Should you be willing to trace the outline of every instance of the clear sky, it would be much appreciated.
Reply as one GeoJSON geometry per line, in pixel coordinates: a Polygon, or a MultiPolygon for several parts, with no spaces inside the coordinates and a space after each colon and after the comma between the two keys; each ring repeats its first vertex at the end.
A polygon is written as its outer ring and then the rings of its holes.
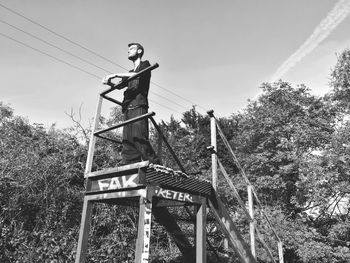
{"type": "MultiPolygon", "coordinates": [[[[0,0],[0,100],[15,109],[15,114],[28,117],[31,123],[38,122],[48,126],[55,122],[60,129],[73,124],[64,112],[77,111],[81,105],[83,122],[94,116],[98,93],[105,89],[101,84],[102,77],[112,72],[124,72],[120,66],[131,69],[132,65],[127,58],[127,44],[134,41],[142,43],[145,48],[144,58],[161,66],[153,72],[150,99],[150,110],[155,111],[158,120],[168,121],[171,114],[177,119],[195,103],[201,113],[213,108],[218,117],[228,116],[246,107],[248,99],[254,99],[260,91],[259,87],[262,82],[269,81],[282,65],[309,39],[310,48],[296,59],[281,78],[295,85],[304,83],[316,94],[322,94],[328,91],[329,74],[336,61],[336,54],[350,47],[350,20],[343,6],[337,11],[341,16],[323,25],[324,37],[313,42],[312,37],[320,23],[331,14],[337,3],[350,4],[344,0],[268,0],[262,1],[222,0],[218,1],[200,0],[130,0],[126,1],[98,0],[0,0]],[[32,23],[29,19],[91,50],[110,61],[97,56],[32,23]]],[[[111,106],[108,102],[104,108],[106,113],[111,106]]],[[[116,98],[121,98],[122,92],[115,92],[116,98]]]]}

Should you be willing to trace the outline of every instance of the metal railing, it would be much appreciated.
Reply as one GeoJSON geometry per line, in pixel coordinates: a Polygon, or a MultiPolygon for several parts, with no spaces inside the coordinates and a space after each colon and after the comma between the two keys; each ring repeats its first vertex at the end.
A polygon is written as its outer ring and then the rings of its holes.
{"type": "Polygon", "coordinates": [[[216,189],[217,187],[217,165],[219,165],[220,170],[228,184],[232,190],[235,197],[242,208],[244,212],[250,223],[250,234],[251,252],[256,259],[255,242],[255,233],[272,261],[276,262],[270,249],[264,240],[262,235],[257,227],[257,223],[254,217],[254,212],[253,207],[254,199],[259,207],[269,227],[272,231],[277,241],[279,261],[279,263],[283,263],[283,244],[276,231],[272,225],[271,221],[263,210],[263,206],[253,186],[250,182],[244,170],[233,151],[228,141],[219,125],[217,120],[214,115],[214,111],[212,110],[207,112],[210,117],[211,123],[211,146],[206,148],[211,151],[212,157],[212,177],[213,188],[216,189]],[[247,185],[248,197],[248,211],[244,202],[241,198],[237,190],[217,155],[216,131],[219,135],[234,161],[247,185]]]}
{"type": "Polygon", "coordinates": [[[122,107],[122,102],[119,101],[107,95],[115,90],[120,90],[126,87],[130,81],[139,77],[144,74],[153,70],[160,66],[156,63],[140,71],[131,77],[130,77],[121,81],[117,84],[110,83],[110,88],[107,89],[100,93],[96,109],[93,128],[93,131],[91,135],[87,160],[85,171],[85,178],[89,174],[93,160],[95,146],[97,137],[103,139],[111,141],[120,144],[121,142],[114,139],[103,136],[106,132],[114,130],[120,128],[124,126],[144,119],[149,119],[159,134],[159,136],[166,146],[171,155],[182,172],[186,172],[183,166],[170,145],[166,139],[160,128],[156,122],[153,117],[155,114],[154,112],[150,112],[122,122],[104,129],[98,130],[99,125],[99,121],[101,117],[101,111],[103,99],[105,99],[122,107]]]}
{"type": "MultiPolygon", "coordinates": [[[[161,128],[156,122],[153,117],[155,114],[154,112],[150,112],[125,121],[119,123],[103,129],[98,129],[99,125],[99,121],[101,116],[101,111],[103,100],[103,98],[117,105],[122,106],[122,102],[119,101],[109,96],[109,94],[115,90],[120,90],[126,87],[130,81],[142,75],[159,67],[157,63],[145,69],[128,78],[123,80],[117,84],[110,83],[110,87],[102,92],[100,94],[96,109],[94,121],[93,130],[90,141],[88,154],[85,172],[85,178],[90,174],[93,160],[95,146],[96,142],[96,138],[108,140],[116,143],[121,144],[121,142],[103,135],[108,132],[122,127],[129,124],[145,119],[149,119],[158,133],[161,140],[166,146],[169,152],[182,172],[186,173],[185,169],[164,135],[161,128]]],[[[206,241],[208,245],[212,250],[217,257],[220,258],[207,238],[206,241]]],[[[194,216],[188,208],[189,207],[185,207],[187,213],[192,220],[194,216]]]]}

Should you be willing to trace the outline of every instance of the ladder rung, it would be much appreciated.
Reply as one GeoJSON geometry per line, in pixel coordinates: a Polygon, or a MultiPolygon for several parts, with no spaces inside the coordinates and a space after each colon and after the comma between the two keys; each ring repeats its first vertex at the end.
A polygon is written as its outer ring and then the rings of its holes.
{"type": "Polygon", "coordinates": [[[111,130],[116,129],[129,124],[140,120],[146,118],[148,118],[155,115],[155,113],[153,112],[151,112],[128,120],[123,122],[116,125],[114,125],[105,129],[100,130],[96,132],[94,132],[95,137],[96,136],[100,134],[111,130]]]}

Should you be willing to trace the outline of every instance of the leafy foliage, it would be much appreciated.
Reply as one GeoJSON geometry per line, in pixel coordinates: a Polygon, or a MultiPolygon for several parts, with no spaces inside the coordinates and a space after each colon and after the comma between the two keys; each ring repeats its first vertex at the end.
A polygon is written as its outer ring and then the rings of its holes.
{"type": "Polygon", "coordinates": [[[1,105],[0,131],[2,135],[0,140],[1,144],[0,155],[1,166],[0,189],[0,225],[1,231],[0,262],[14,262],[18,259],[22,262],[43,262],[50,259],[63,259],[60,261],[68,261],[73,258],[74,253],[66,253],[66,247],[72,249],[74,245],[73,241],[79,224],[79,217],[77,217],[81,210],[83,183],[81,165],[82,161],[81,156],[84,151],[75,138],[56,130],[53,125],[47,133],[41,125],[29,125],[24,118],[13,116],[13,112],[9,107],[1,105]]]}
{"type": "MultiPolygon", "coordinates": [[[[262,207],[256,207],[255,214],[259,229],[273,253],[277,257],[276,240],[261,211],[269,215],[271,223],[283,241],[285,262],[350,262],[350,230],[349,209],[350,187],[350,124],[349,119],[350,85],[350,51],[346,50],[338,56],[338,61],[331,74],[331,92],[323,97],[312,96],[306,86],[302,85],[295,88],[283,81],[261,84],[263,92],[256,101],[250,101],[244,110],[227,118],[218,119],[219,124],[247,175],[258,193],[262,207]]],[[[80,223],[84,186],[83,174],[91,128],[85,128],[70,114],[74,124],[72,128],[61,131],[52,126],[48,130],[39,124],[30,125],[26,119],[15,115],[10,106],[0,104],[0,262],[70,262],[74,261],[80,223]]],[[[132,262],[134,258],[138,213],[136,208],[97,204],[94,208],[87,262],[132,262]]],[[[206,147],[210,145],[210,118],[198,113],[195,107],[184,113],[181,121],[172,118],[159,126],[188,173],[209,180],[211,173],[211,159],[206,147]]],[[[151,256],[152,262],[184,262],[180,254],[172,242],[170,237],[157,222],[152,223],[151,256]]],[[[223,177],[219,174],[218,187],[220,196],[225,203],[235,223],[247,240],[249,239],[249,228],[247,220],[223,177]]],[[[98,139],[93,168],[97,170],[116,165],[120,157],[120,145],[98,139]]],[[[218,156],[223,163],[243,200],[247,200],[246,186],[238,165],[226,150],[218,135],[218,156]]],[[[176,169],[177,165],[165,144],[161,145],[158,133],[152,128],[151,141],[161,155],[164,165],[176,169]]],[[[211,253],[209,262],[237,262],[235,255],[229,251],[225,251],[221,243],[222,237],[214,229],[212,239],[223,257],[218,258],[211,253]]],[[[100,118],[101,126],[112,125],[121,120],[121,113],[116,107],[108,119],[100,118]]],[[[259,262],[268,262],[268,255],[259,243],[257,249],[259,262]]],[[[109,132],[108,137],[120,141],[120,132],[109,132]]],[[[179,211],[176,216],[183,217],[183,212],[179,211]]],[[[186,230],[186,225],[181,223],[181,227],[186,230]]]]}

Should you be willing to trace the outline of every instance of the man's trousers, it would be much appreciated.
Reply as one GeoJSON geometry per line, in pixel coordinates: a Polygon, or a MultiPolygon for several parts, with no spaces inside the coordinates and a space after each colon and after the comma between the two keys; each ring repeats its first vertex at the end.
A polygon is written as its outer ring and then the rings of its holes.
{"type": "MultiPolygon", "coordinates": [[[[124,164],[128,164],[148,160],[152,163],[158,164],[159,161],[149,141],[149,134],[148,119],[146,118],[130,124],[124,126],[123,131],[123,141],[122,139],[123,147],[122,152],[121,152],[124,164]]],[[[124,112],[124,119],[125,121],[145,114],[149,111],[144,107],[138,107],[133,109],[129,109],[124,112]]]]}

